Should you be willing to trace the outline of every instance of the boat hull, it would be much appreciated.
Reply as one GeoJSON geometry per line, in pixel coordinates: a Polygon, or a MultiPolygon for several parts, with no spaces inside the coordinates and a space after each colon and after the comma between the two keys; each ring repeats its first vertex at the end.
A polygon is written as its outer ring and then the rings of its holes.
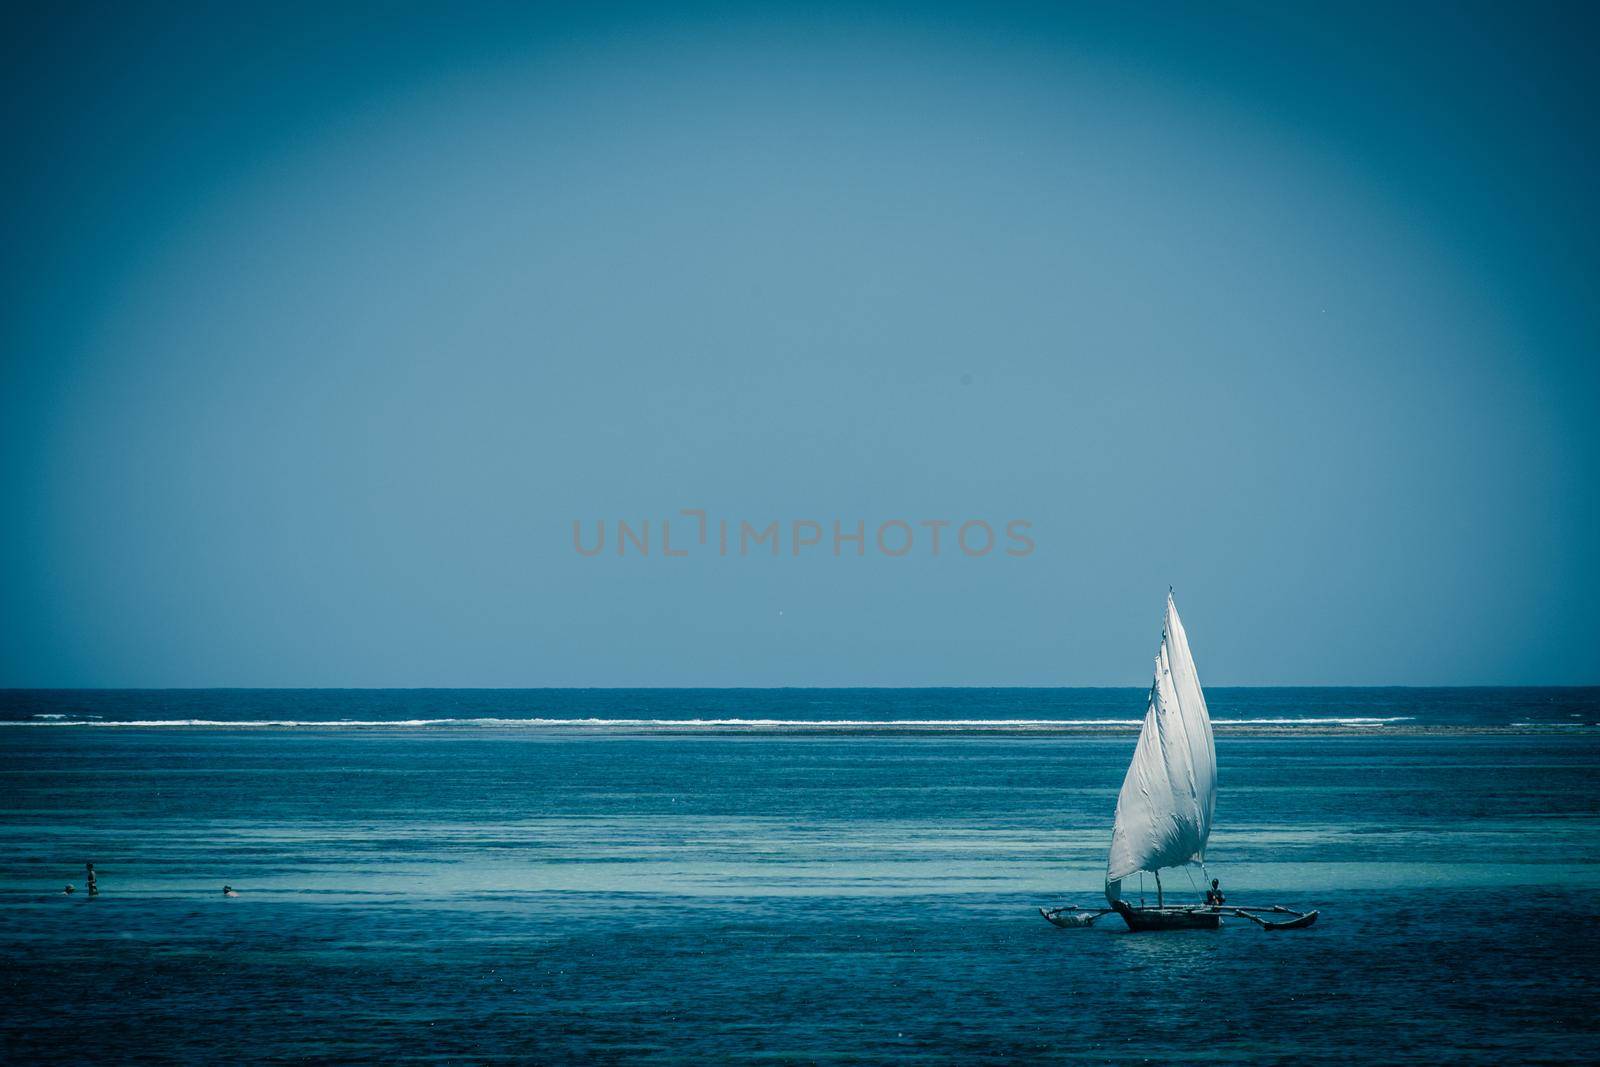
{"type": "Polygon", "coordinates": [[[1221,913],[1209,909],[1185,907],[1146,908],[1133,906],[1121,901],[1114,901],[1113,906],[1132,932],[1145,932],[1175,930],[1220,929],[1222,917],[1221,913]]]}

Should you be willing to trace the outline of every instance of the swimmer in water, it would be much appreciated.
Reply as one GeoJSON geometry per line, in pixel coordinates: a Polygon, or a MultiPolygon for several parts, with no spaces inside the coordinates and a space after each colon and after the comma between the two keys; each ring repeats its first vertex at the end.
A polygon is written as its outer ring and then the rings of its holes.
{"type": "Polygon", "coordinates": [[[225,884],[222,891],[225,897],[237,897],[238,893],[229,885],[225,884]]]}
{"type": "Polygon", "coordinates": [[[66,895],[72,895],[76,892],[74,885],[69,883],[64,887],[63,894],[66,895]]]}

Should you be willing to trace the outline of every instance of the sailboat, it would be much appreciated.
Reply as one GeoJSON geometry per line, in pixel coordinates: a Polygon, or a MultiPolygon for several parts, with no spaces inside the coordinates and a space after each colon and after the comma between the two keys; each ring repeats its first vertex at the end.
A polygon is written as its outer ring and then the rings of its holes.
{"type": "Polygon", "coordinates": [[[1207,879],[1204,856],[1211,829],[1217,789],[1217,770],[1212,727],[1184,627],[1169,589],[1146,715],[1117,803],[1105,882],[1106,908],[1081,908],[1074,905],[1040,910],[1046,919],[1060,927],[1083,927],[1115,911],[1132,931],[1219,928],[1225,914],[1246,918],[1269,930],[1302,929],[1317,921],[1318,911],[1300,912],[1277,905],[1270,908],[1231,906],[1209,903],[1167,904],[1160,871],[1197,865],[1207,879]],[[1154,908],[1122,898],[1123,880],[1143,872],[1154,874],[1157,899],[1154,908]]]}

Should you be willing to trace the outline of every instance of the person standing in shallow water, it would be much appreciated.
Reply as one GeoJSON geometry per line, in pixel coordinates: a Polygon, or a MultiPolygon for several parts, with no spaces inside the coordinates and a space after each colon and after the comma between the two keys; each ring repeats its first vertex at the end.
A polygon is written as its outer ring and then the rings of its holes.
{"type": "Polygon", "coordinates": [[[91,898],[98,896],[98,890],[93,862],[86,862],[86,877],[87,895],[91,898]]]}

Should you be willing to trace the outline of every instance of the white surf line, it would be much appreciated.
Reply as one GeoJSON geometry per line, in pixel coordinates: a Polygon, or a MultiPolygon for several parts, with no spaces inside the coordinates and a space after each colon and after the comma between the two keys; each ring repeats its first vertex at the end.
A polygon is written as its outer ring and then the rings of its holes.
{"type": "MultiPolygon", "coordinates": [[[[201,727],[206,728],[410,728],[435,726],[480,727],[696,728],[873,729],[910,728],[1012,728],[1101,727],[1134,728],[1141,726],[1143,719],[977,719],[846,720],[741,719],[496,718],[484,717],[393,720],[236,720],[189,719],[112,721],[53,718],[43,721],[0,721],[3,726],[133,728],[201,727]]],[[[1352,717],[1214,719],[1216,726],[1297,725],[1377,726],[1413,720],[1412,716],[1352,717]]]]}
{"type": "Polygon", "coordinates": [[[1138,727],[1143,720],[1047,720],[803,720],[765,719],[681,719],[443,718],[403,720],[211,720],[201,719],[102,721],[13,721],[0,724],[13,726],[168,727],[342,727],[351,728],[450,726],[633,727],[698,727],[879,728],[903,726],[930,727],[1115,726],[1138,727]]]}
{"type": "Polygon", "coordinates": [[[1408,721],[1414,721],[1415,717],[1409,716],[1396,716],[1394,717],[1342,717],[1296,718],[1287,717],[1240,719],[1212,719],[1213,725],[1347,725],[1366,726],[1408,721]]]}

